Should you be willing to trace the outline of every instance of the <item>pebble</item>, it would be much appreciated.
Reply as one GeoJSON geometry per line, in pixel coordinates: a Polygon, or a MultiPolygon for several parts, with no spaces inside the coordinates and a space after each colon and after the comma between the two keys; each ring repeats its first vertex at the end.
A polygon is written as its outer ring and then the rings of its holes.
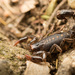
{"type": "Polygon", "coordinates": [[[13,75],[13,71],[10,69],[10,65],[8,64],[7,60],[3,59],[0,59],[0,75],[13,75]]]}

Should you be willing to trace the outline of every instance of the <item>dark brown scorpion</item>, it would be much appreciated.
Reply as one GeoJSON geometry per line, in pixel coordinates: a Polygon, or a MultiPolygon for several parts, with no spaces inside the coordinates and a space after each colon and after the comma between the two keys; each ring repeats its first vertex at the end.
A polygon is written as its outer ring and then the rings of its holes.
{"type": "MultiPolygon", "coordinates": [[[[57,51],[60,52],[67,50],[72,46],[73,48],[75,45],[75,24],[72,29],[66,32],[63,32],[57,33],[53,35],[49,36],[46,38],[38,42],[31,45],[30,44],[31,51],[36,52],[32,54],[34,55],[33,56],[25,55],[27,59],[33,61],[34,62],[38,62],[36,63],[40,62],[45,61],[48,53],[49,54],[50,54],[57,51]],[[40,55],[42,56],[37,56],[40,55]]],[[[69,10],[67,11],[68,10],[64,10],[62,11],[61,9],[61,11],[57,16],[58,19],[65,19],[67,17],[73,17],[74,14],[75,13],[69,10]]],[[[29,38],[31,37],[25,37],[23,38],[22,38],[15,43],[16,46],[17,44],[22,42],[28,39],[29,38]]],[[[34,38],[32,41],[33,41],[36,39],[34,38]]]]}

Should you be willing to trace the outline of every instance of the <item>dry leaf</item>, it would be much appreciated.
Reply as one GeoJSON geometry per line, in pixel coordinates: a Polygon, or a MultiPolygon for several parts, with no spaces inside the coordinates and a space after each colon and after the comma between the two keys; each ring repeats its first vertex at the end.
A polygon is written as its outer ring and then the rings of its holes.
{"type": "Polygon", "coordinates": [[[34,0],[25,0],[23,4],[23,6],[22,4],[20,9],[22,13],[24,13],[30,11],[30,10],[35,8],[35,5],[38,3],[34,0]]]}
{"type": "Polygon", "coordinates": [[[39,1],[42,6],[45,5],[49,4],[49,0],[46,0],[42,1],[44,0],[39,0],[39,1]]]}
{"type": "Polygon", "coordinates": [[[71,8],[75,8],[75,0],[68,0],[68,4],[71,8]]]}
{"type": "Polygon", "coordinates": [[[5,5],[8,10],[15,14],[19,13],[19,10],[12,7],[10,4],[9,0],[3,0],[4,5],[5,5]]]}

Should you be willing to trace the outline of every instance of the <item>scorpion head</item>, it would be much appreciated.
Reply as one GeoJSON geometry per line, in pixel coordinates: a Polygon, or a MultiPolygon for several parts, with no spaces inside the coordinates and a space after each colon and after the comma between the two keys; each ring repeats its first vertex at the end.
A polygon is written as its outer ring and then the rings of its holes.
{"type": "Polygon", "coordinates": [[[32,51],[36,51],[40,50],[41,47],[42,49],[43,44],[39,45],[41,44],[38,43],[30,45],[32,51]]]}

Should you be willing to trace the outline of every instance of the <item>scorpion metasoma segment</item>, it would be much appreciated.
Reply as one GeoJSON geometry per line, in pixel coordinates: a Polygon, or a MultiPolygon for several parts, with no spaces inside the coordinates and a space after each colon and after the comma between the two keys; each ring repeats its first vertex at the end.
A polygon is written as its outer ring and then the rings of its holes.
{"type": "MultiPolygon", "coordinates": [[[[63,32],[57,33],[53,35],[49,36],[46,38],[36,43],[32,44],[30,44],[31,52],[32,50],[33,54],[32,56],[26,55],[25,54],[26,58],[27,59],[37,63],[39,62],[46,61],[47,55],[57,52],[57,51],[61,53],[61,52],[69,49],[70,48],[75,46],[75,24],[72,29],[66,32],[63,32]]],[[[15,43],[16,46],[17,44],[27,40],[29,38],[27,37],[23,37],[25,38],[22,38],[15,43]]],[[[34,38],[31,42],[35,41],[37,39],[34,38]]],[[[28,37],[30,38],[30,36],[28,37]]]]}
{"type": "Polygon", "coordinates": [[[58,11],[57,16],[57,18],[63,20],[61,19],[66,19],[67,21],[67,17],[73,17],[74,19],[75,15],[74,12],[72,10],[68,10],[62,9],[64,10],[58,11]]]}

